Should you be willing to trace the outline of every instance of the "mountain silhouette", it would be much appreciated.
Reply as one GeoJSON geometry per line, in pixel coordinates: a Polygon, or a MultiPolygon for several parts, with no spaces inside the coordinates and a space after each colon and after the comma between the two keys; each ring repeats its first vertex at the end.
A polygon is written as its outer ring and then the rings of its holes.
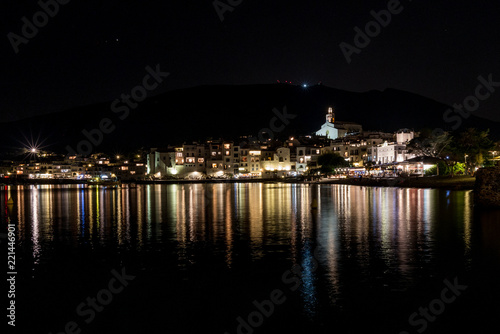
{"type": "MultiPolygon", "coordinates": [[[[75,150],[79,142],[88,138],[81,131],[98,129],[103,120],[112,131],[93,138],[98,145],[92,145],[92,152],[125,152],[142,147],[164,147],[170,144],[178,145],[189,141],[203,141],[209,138],[221,138],[237,140],[238,136],[249,135],[257,136],[262,128],[275,129],[273,136],[284,138],[291,135],[310,134],[319,129],[325,120],[325,114],[329,106],[333,107],[336,120],[361,123],[364,130],[376,130],[392,132],[402,128],[411,128],[417,130],[424,128],[441,128],[449,131],[455,122],[444,122],[443,115],[449,106],[419,95],[395,89],[387,89],[383,91],[351,92],[320,85],[306,87],[283,84],[262,85],[231,85],[201,86],[171,91],[145,100],[127,114],[113,112],[111,102],[91,105],[22,120],[0,124],[0,149],[5,152],[20,147],[31,137],[37,138],[47,150],[65,153],[68,145],[75,150]],[[285,107],[290,116],[285,126],[278,120],[271,128],[271,122],[278,111],[282,113],[285,107]]],[[[496,139],[500,133],[500,123],[470,115],[460,126],[459,130],[471,127],[491,130],[491,136],[496,139]]]]}

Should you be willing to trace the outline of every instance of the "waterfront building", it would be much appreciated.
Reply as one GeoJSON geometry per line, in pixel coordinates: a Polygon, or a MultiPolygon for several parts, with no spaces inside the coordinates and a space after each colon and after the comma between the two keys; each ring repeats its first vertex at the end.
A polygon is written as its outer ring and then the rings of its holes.
{"type": "Polygon", "coordinates": [[[410,140],[414,138],[414,131],[407,129],[401,129],[396,132],[395,137],[395,141],[391,142],[385,141],[383,143],[376,146],[372,147],[371,152],[371,160],[377,164],[390,164],[395,163],[402,162],[415,157],[415,154],[409,154],[406,147],[410,140]]]}
{"type": "MultiPolygon", "coordinates": [[[[208,158],[206,168],[206,172],[207,176],[214,177],[223,177],[225,169],[224,168],[224,157],[223,159],[224,144],[222,140],[216,140],[214,141],[208,141],[208,158]]],[[[230,152],[230,147],[225,150],[230,152]]]]}
{"type": "Polygon", "coordinates": [[[263,159],[261,163],[261,167],[266,178],[267,177],[280,177],[296,176],[296,162],[291,160],[291,152],[290,148],[286,147],[281,147],[274,150],[267,150],[268,154],[272,154],[272,157],[268,156],[269,157],[263,159]]]}
{"type": "Polygon", "coordinates": [[[161,178],[164,176],[175,174],[177,172],[171,173],[176,170],[175,168],[175,150],[172,148],[160,149],[156,148],[152,148],[150,153],[147,156],[147,174],[155,177],[156,178],[161,178]]]}

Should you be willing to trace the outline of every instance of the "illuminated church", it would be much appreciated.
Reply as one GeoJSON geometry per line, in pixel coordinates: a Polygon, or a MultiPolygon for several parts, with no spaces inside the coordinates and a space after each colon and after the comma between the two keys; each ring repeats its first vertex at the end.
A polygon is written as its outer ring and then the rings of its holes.
{"type": "Polygon", "coordinates": [[[329,107],[326,116],[326,121],[316,133],[317,136],[324,136],[330,139],[335,139],[346,136],[347,134],[356,133],[362,132],[362,125],[352,122],[336,121],[334,112],[332,107],[329,107]]]}

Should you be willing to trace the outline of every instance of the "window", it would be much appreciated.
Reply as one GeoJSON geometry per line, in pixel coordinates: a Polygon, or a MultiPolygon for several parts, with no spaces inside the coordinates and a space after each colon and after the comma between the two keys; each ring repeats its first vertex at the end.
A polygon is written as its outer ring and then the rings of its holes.
{"type": "Polygon", "coordinates": [[[216,169],[217,168],[217,164],[215,163],[214,163],[211,165],[213,166],[211,167],[216,169]]]}
{"type": "Polygon", "coordinates": [[[199,163],[203,163],[204,162],[204,158],[198,158],[198,161],[199,163]]]}

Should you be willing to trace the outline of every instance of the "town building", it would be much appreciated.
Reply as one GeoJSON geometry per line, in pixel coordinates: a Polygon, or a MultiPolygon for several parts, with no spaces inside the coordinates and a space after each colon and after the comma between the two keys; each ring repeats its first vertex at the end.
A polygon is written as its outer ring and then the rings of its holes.
{"type": "Polygon", "coordinates": [[[323,136],[327,138],[332,140],[346,136],[347,134],[358,133],[362,131],[362,125],[353,122],[341,121],[337,121],[335,118],[335,114],[332,107],[329,107],[326,116],[325,115],[326,120],[324,124],[322,125],[320,130],[316,131],[316,136],[323,136]]]}
{"type": "Polygon", "coordinates": [[[383,143],[376,146],[372,147],[371,152],[371,161],[372,161],[379,165],[386,164],[391,164],[401,162],[415,157],[415,155],[408,153],[407,144],[413,139],[415,134],[414,131],[407,129],[402,129],[397,131],[395,137],[395,141],[391,142],[385,141],[383,143]]]}

